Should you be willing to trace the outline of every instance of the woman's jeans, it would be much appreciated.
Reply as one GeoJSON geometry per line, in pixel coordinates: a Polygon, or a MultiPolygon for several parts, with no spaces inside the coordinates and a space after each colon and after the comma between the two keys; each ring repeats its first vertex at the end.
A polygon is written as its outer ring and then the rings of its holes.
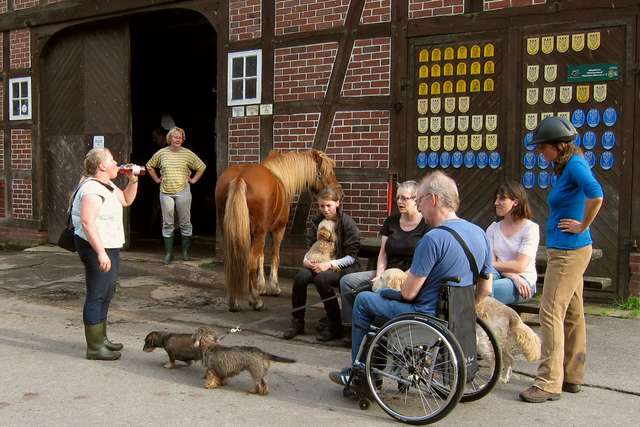
{"type": "Polygon", "coordinates": [[[193,232],[193,228],[190,219],[190,212],[192,200],[192,195],[190,191],[190,186],[188,183],[183,190],[174,194],[167,194],[160,191],[160,202],[163,220],[162,233],[163,237],[172,237],[175,227],[174,211],[177,213],[180,230],[182,236],[191,236],[193,232]]]}
{"type": "MultiPolygon", "coordinates": [[[[517,302],[521,302],[525,301],[520,295],[516,286],[512,279],[504,277],[499,273],[493,272],[493,288],[491,296],[504,304],[511,304],[517,302]]],[[[536,286],[529,284],[532,297],[536,294],[536,286]]]]}
{"type": "Polygon", "coordinates": [[[370,271],[357,272],[344,275],[340,280],[341,308],[343,326],[351,326],[352,320],[352,315],[354,302],[358,293],[365,290],[371,290],[372,286],[371,279],[375,277],[375,270],[370,271]]]}
{"type": "Polygon", "coordinates": [[[83,321],[85,325],[96,325],[106,320],[110,302],[115,294],[120,264],[120,248],[108,249],[105,250],[111,261],[111,269],[107,272],[100,272],[99,267],[98,256],[88,242],[76,235],[75,241],[79,256],[84,265],[85,270],[86,292],[86,296],[83,311],[83,321]]]}

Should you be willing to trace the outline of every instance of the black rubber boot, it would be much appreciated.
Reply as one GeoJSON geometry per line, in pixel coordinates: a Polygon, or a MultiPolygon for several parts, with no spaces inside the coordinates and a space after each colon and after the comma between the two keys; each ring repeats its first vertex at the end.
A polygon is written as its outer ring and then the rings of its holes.
{"type": "Polygon", "coordinates": [[[190,261],[191,259],[189,253],[189,252],[191,245],[192,240],[192,236],[182,236],[181,241],[182,252],[183,260],[186,261],[190,261]]]}
{"type": "Polygon", "coordinates": [[[173,256],[174,236],[170,237],[164,237],[164,243],[165,251],[164,264],[166,265],[170,264],[173,258],[173,256]]]}
{"type": "Polygon", "coordinates": [[[284,331],[283,336],[284,339],[291,339],[296,336],[300,334],[304,334],[305,323],[303,319],[292,318],[290,327],[284,331]]]}
{"type": "Polygon", "coordinates": [[[105,346],[104,342],[103,327],[101,323],[96,325],[84,325],[87,347],[86,358],[90,360],[118,360],[122,354],[116,351],[112,351],[105,346]]]}
{"type": "Polygon", "coordinates": [[[116,343],[112,342],[108,339],[107,332],[107,322],[106,320],[101,323],[103,332],[104,339],[103,341],[105,346],[110,350],[115,351],[119,351],[123,349],[123,344],[121,343],[116,343]]]}
{"type": "Polygon", "coordinates": [[[336,339],[342,337],[343,329],[341,324],[338,320],[338,322],[331,322],[323,329],[320,332],[316,337],[317,341],[324,342],[336,339]]]}

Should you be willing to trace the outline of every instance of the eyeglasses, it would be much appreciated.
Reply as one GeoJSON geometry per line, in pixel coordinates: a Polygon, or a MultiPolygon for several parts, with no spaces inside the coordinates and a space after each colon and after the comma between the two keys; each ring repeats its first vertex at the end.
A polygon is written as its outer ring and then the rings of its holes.
{"type": "Polygon", "coordinates": [[[424,198],[425,197],[430,195],[433,193],[424,193],[426,194],[416,197],[416,205],[419,206],[424,198]]]}
{"type": "Polygon", "coordinates": [[[397,199],[397,201],[408,202],[406,201],[412,200],[417,198],[414,196],[398,196],[397,199]]]}

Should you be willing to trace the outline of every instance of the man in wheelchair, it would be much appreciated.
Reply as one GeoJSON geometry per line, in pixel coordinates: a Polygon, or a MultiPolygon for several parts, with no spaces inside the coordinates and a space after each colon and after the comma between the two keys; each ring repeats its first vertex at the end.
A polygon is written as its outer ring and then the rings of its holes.
{"type": "MultiPolygon", "coordinates": [[[[352,351],[352,365],[355,360],[362,341],[374,320],[381,318],[391,319],[405,313],[422,313],[437,315],[438,306],[440,301],[443,280],[457,275],[461,281],[450,285],[462,287],[473,286],[477,276],[476,303],[491,293],[491,285],[492,258],[488,240],[484,231],[478,226],[458,217],[456,213],[459,206],[459,195],[455,181],[443,173],[436,171],[425,177],[418,187],[416,203],[426,222],[433,228],[423,236],[416,247],[408,276],[400,292],[390,289],[384,289],[379,293],[366,291],[358,294],[353,307],[352,351]],[[471,257],[477,265],[471,266],[471,257]],[[469,257],[465,252],[466,248],[469,252],[469,257]]],[[[351,373],[351,366],[329,374],[331,381],[344,386],[348,384],[351,373]]]]}

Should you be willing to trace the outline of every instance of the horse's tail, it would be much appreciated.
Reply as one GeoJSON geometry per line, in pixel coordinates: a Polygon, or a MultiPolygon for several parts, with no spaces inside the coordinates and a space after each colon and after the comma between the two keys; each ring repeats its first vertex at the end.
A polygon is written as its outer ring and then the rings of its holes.
{"type": "Polygon", "coordinates": [[[226,287],[228,296],[236,298],[247,295],[249,286],[249,260],[251,243],[250,228],[250,218],[246,195],[246,182],[238,176],[230,182],[227,191],[227,197],[223,222],[223,230],[225,254],[225,260],[224,264],[226,287]]]}

